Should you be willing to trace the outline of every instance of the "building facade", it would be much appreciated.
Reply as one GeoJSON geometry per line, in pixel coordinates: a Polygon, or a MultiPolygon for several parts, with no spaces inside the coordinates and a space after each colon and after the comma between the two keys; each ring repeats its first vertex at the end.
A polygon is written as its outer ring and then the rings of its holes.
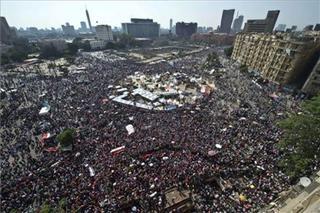
{"type": "Polygon", "coordinates": [[[63,34],[67,36],[75,36],[76,34],[75,30],[73,25],[70,25],[67,21],[66,25],[62,25],[63,34]]]}
{"type": "Polygon", "coordinates": [[[88,29],[85,21],[81,21],[80,24],[82,32],[83,31],[87,31],[88,29]]]}
{"type": "Polygon", "coordinates": [[[276,10],[272,11],[268,11],[267,16],[265,19],[257,19],[247,20],[247,23],[246,21],[245,26],[243,32],[247,32],[268,33],[272,33],[274,27],[280,12],[279,10],[276,10]]]}
{"type": "Polygon", "coordinates": [[[104,40],[97,40],[91,39],[93,40],[89,40],[90,47],[93,51],[94,50],[104,49],[106,45],[106,41],[104,40]]]}
{"type": "Polygon", "coordinates": [[[280,24],[276,27],[275,31],[282,32],[284,32],[286,27],[286,24],[280,24]]]}
{"type": "Polygon", "coordinates": [[[123,32],[132,36],[135,38],[158,38],[160,35],[160,25],[152,20],[153,19],[144,19],[132,18],[131,21],[131,23],[122,23],[122,28],[123,32]]]}
{"type": "Polygon", "coordinates": [[[243,22],[244,16],[241,15],[234,20],[232,29],[234,33],[237,33],[241,31],[241,29],[243,22]]]}
{"type": "Polygon", "coordinates": [[[233,21],[233,18],[235,10],[233,9],[229,9],[231,10],[223,10],[223,11],[220,27],[219,32],[222,33],[230,33],[232,21],[233,21]]]}
{"type": "Polygon", "coordinates": [[[303,31],[312,31],[313,29],[313,25],[308,25],[304,27],[303,31]]]}
{"type": "Polygon", "coordinates": [[[296,76],[301,76],[305,74],[308,74],[306,70],[300,68],[301,59],[307,55],[310,48],[311,47],[317,44],[317,41],[311,37],[304,39],[298,39],[290,37],[290,34],[280,33],[276,35],[253,33],[241,33],[236,36],[233,52],[231,58],[246,66],[250,69],[258,71],[265,78],[283,84],[295,84],[296,76]]]}
{"type": "Polygon", "coordinates": [[[272,11],[268,11],[267,16],[265,20],[266,20],[266,25],[265,32],[270,33],[272,32],[274,28],[278,17],[280,12],[279,10],[270,10],[272,11]]]}
{"type": "Polygon", "coordinates": [[[176,35],[179,37],[186,38],[190,38],[192,34],[196,33],[197,31],[197,23],[189,23],[181,22],[177,22],[176,25],[176,35]]]}
{"type": "Polygon", "coordinates": [[[113,36],[111,26],[107,25],[98,25],[95,27],[97,39],[107,41],[113,41],[113,36]]]}

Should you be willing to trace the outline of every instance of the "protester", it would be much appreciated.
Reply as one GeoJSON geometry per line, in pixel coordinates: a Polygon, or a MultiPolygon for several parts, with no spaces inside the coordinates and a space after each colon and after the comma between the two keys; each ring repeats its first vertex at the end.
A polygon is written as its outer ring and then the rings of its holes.
{"type": "Polygon", "coordinates": [[[65,198],[67,202],[67,208],[71,210],[118,212],[127,204],[131,211],[143,212],[160,211],[167,203],[164,197],[165,190],[173,186],[192,191],[195,209],[202,212],[239,212],[256,211],[272,201],[289,186],[288,177],[281,172],[277,165],[281,155],[276,145],[282,132],[275,125],[277,120],[285,116],[287,110],[299,110],[298,101],[288,93],[278,91],[278,87],[272,83],[262,83],[260,89],[247,75],[238,72],[237,66],[228,60],[224,64],[225,72],[215,77],[216,73],[211,74],[217,89],[193,105],[186,105],[170,112],[145,110],[132,106],[127,106],[109,100],[110,90],[107,85],[115,85],[127,76],[139,72],[149,75],[167,72],[171,73],[178,72],[195,75],[210,75],[201,69],[203,58],[212,50],[208,49],[202,52],[176,60],[173,66],[165,62],[154,64],[139,64],[129,60],[111,59],[84,54],[74,61],[77,66],[87,66],[84,73],[70,74],[66,77],[53,76],[6,75],[1,76],[1,88],[7,89],[12,88],[18,89],[6,98],[7,102],[1,110],[1,198],[1,207],[2,211],[38,209],[45,202],[53,206],[58,206],[60,201],[65,198]],[[59,134],[64,128],[74,128],[77,132],[73,150],[69,152],[46,152],[39,142],[41,133],[59,134]],[[204,181],[212,177],[218,177],[225,189],[204,181]],[[39,111],[46,100],[50,108],[49,114],[39,115],[39,111]],[[135,131],[129,135],[125,127],[130,124],[135,131]],[[117,154],[110,153],[114,148],[122,147],[117,154]],[[275,100],[268,96],[276,92],[279,97],[275,100]]]}

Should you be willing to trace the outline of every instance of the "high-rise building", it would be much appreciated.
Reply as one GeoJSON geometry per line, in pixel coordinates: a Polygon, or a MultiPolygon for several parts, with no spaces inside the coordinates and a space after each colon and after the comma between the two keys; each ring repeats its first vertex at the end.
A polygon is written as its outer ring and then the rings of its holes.
{"type": "Polygon", "coordinates": [[[92,27],[90,18],[87,8],[86,10],[86,14],[89,27],[90,31],[92,31],[92,27]]]}
{"type": "Polygon", "coordinates": [[[245,32],[249,32],[268,33],[272,33],[274,26],[277,20],[278,16],[280,12],[279,10],[276,10],[272,11],[268,11],[267,17],[264,19],[257,19],[247,20],[243,31],[245,32]]]}
{"type": "Polygon", "coordinates": [[[275,31],[282,32],[284,32],[286,27],[286,24],[280,24],[276,27],[275,31]]]}
{"type": "Polygon", "coordinates": [[[70,25],[67,21],[66,25],[62,25],[63,34],[67,36],[75,36],[76,34],[75,30],[73,25],[70,25]]]}
{"type": "Polygon", "coordinates": [[[160,33],[160,25],[152,20],[153,19],[146,19],[132,18],[131,21],[131,23],[122,23],[122,28],[123,32],[132,36],[135,38],[155,38],[159,37],[160,33]]]}
{"type": "Polygon", "coordinates": [[[169,29],[171,33],[172,30],[173,20],[171,18],[170,21],[170,28],[169,29]]]}
{"type": "Polygon", "coordinates": [[[241,29],[243,22],[244,17],[245,16],[241,15],[239,16],[234,20],[232,29],[234,33],[237,33],[241,31],[241,29]]]}
{"type": "Polygon", "coordinates": [[[314,31],[320,31],[320,24],[316,24],[314,28],[314,31]]]}
{"type": "Polygon", "coordinates": [[[82,21],[80,23],[81,29],[82,31],[86,31],[87,29],[87,27],[86,22],[82,21]]]}
{"type": "Polygon", "coordinates": [[[247,20],[247,22],[245,24],[243,32],[251,32],[264,33],[266,28],[266,21],[263,19],[256,19],[252,20],[247,20]]]}
{"type": "Polygon", "coordinates": [[[265,19],[267,24],[266,27],[265,32],[270,33],[272,33],[273,30],[275,25],[280,12],[280,10],[270,10],[272,11],[268,11],[266,19],[265,19]]]}
{"type": "Polygon", "coordinates": [[[176,25],[176,34],[178,37],[189,38],[191,37],[191,35],[197,32],[197,23],[189,23],[181,22],[177,22],[176,25]]]}
{"type": "Polygon", "coordinates": [[[220,27],[219,32],[224,33],[230,33],[232,21],[233,21],[234,12],[235,10],[233,9],[229,9],[231,10],[223,10],[223,11],[220,27]]]}
{"type": "Polygon", "coordinates": [[[113,41],[113,36],[111,26],[107,25],[98,25],[95,27],[96,33],[96,35],[99,40],[109,41],[113,41]]]}
{"type": "Polygon", "coordinates": [[[304,27],[303,31],[312,31],[313,29],[313,25],[308,25],[304,27]]]}
{"type": "Polygon", "coordinates": [[[297,26],[296,25],[292,25],[291,30],[292,32],[297,30],[297,26]]]}
{"type": "Polygon", "coordinates": [[[2,43],[9,44],[12,42],[12,36],[10,28],[6,20],[6,18],[1,16],[0,19],[0,40],[2,43]]]}
{"type": "MultiPolygon", "coordinates": [[[[298,87],[302,87],[316,62],[314,59],[320,51],[320,46],[317,40],[317,35],[306,36],[302,37],[283,33],[281,34],[244,33],[241,33],[236,36],[234,47],[231,58],[246,66],[250,69],[258,70],[264,78],[284,84],[296,85],[298,87]]],[[[315,59],[317,60],[319,56],[315,59]]]]}

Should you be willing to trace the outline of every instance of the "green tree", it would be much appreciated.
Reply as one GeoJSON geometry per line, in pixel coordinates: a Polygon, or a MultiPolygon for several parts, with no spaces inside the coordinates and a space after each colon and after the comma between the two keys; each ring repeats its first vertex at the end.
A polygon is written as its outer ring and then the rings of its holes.
{"type": "Polygon", "coordinates": [[[69,147],[67,146],[73,145],[75,134],[75,130],[73,129],[68,128],[66,129],[57,136],[57,139],[61,146],[61,147],[65,148],[63,147],[69,147]]]}
{"type": "Polygon", "coordinates": [[[54,209],[50,206],[52,205],[50,205],[46,202],[42,204],[40,208],[40,213],[53,213],[54,211],[54,209]]]}
{"type": "Polygon", "coordinates": [[[51,70],[56,68],[56,64],[54,63],[49,63],[48,66],[49,71],[51,72],[51,70]]]}
{"type": "MultiPolygon", "coordinates": [[[[301,88],[312,71],[313,68],[317,62],[320,56],[320,42],[308,42],[310,43],[306,44],[300,52],[299,56],[295,61],[294,68],[291,73],[289,78],[288,78],[286,83],[290,85],[295,86],[298,88],[301,88]]],[[[290,54],[294,54],[292,53],[290,52],[290,54]]]]}
{"type": "Polygon", "coordinates": [[[67,206],[67,202],[66,198],[62,198],[59,202],[59,212],[68,212],[66,210],[67,206]]]}
{"type": "Polygon", "coordinates": [[[233,46],[232,46],[228,48],[226,48],[225,47],[224,52],[226,56],[230,58],[232,54],[233,50],[233,46]]]}
{"type": "Polygon", "coordinates": [[[123,33],[119,35],[119,47],[133,47],[138,46],[137,42],[136,41],[131,35],[124,33],[123,33]]]}
{"type": "Polygon", "coordinates": [[[56,47],[52,46],[54,45],[52,44],[48,45],[45,45],[45,46],[41,48],[40,54],[40,58],[44,58],[46,59],[53,58],[57,58],[62,56],[62,53],[57,50],[56,47]]]}
{"type": "Polygon", "coordinates": [[[241,65],[240,68],[240,72],[246,73],[247,71],[248,73],[248,67],[245,65],[241,65]]]}
{"type": "Polygon", "coordinates": [[[213,53],[208,54],[207,58],[205,62],[202,66],[202,68],[209,70],[215,67],[221,67],[221,64],[218,56],[215,52],[211,52],[213,53]]]}
{"type": "Polygon", "coordinates": [[[86,42],[82,43],[81,48],[85,51],[91,51],[91,49],[90,42],[88,41],[84,41],[86,42]]]}
{"type": "Polygon", "coordinates": [[[76,55],[77,51],[78,53],[79,45],[76,43],[68,43],[67,46],[68,47],[67,50],[67,54],[74,55],[76,55]]]}
{"type": "Polygon", "coordinates": [[[4,65],[9,63],[10,62],[10,58],[9,58],[8,54],[6,54],[2,53],[1,56],[1,65],[4,65]]]}
{"type": "Polygon", "coordinates": [[[311,171],[309,167],[320,162],[320,157],[320,97],[320,93],[319,95],[306,102],[302,104],[302,113],[295,114],[291,114],[288,118],[279,122],[279,126],[283,129],[284,133],[282,138],[278,146],[284,151],[284,156],[279,165],[284,168],[285,172],[292,177],[297,177],[303,174],[307,174],[311,171]]]}
{"type": "Polygon", "coordinates": [[[107,49],[116,49],[117,48],[116,44],[112,42],[108,42],[105,47],[107,49]]]}

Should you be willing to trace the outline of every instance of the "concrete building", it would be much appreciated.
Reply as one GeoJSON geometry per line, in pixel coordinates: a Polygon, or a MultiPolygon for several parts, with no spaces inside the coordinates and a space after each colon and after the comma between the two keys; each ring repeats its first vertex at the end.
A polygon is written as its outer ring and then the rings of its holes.
{"type": "Polygon", "coordinates": [[[266,19],[265,19],[267,24],[266,27],[265,32],[270,33],[272,33],[273,30],[275,25],[280,12],[279,10],[270,10],[272,11],[268,11],[266,19]]]}
{"type": "Polygon", "coordinates": [[[90,47],[93,51],[94,50],[104,49],[106,45],[106,41],[104,40],[100,40],[90,39],[89,41],[90,47]]]}
{"type": "Polygon", "coordinates": [[[314,28],[314,31],[320,31],[320,24],[316,24],[314,28]]]}
{"type": "Polygon", "coordinates": [[[308,25],[304,27],[303,31],[312,31],[313,29],[313,25],[308,25]]]}
{"type": "Polygon", "coordinates": [[[122,26],[123,32],[132,36],[135,38],[158,38],[160,35],[160,25],[152,20],[153,19],[144,19],[132,18],[131,21],[131,23],[122,23],[122,26]]]}
{"type": "Polygon", "coordinates": [[[247,22],[245,24],[243,32],[249,32],[247,33],[251,32],[264,33],[266,28],[266,21],[263,19],[257,19],[253,20],[247,20],[247,22]]]}
{"type": "Polygon", "coordinates": [[[113,41],[113,36],[111,26],[107,25],[98,25],[95,27],[96,33],[96,35],[99,40],[109,41],[113,41]]]}
{"type": "Polygon", "coordinates": [[[86,23],[87,22],[81,21],[80,24],[82,32],[83,31],[87,31],[88,29],[86,23]]]}
{"type": "Polygon", "coordinates": [[[293,32],[297,30],[297,26],[296,25],[292,25],[291,30],[293,32]]]}
{"type": "Polygon", "coordinates": [[[176,34],[178,37],[185,38],[190,38],[192,34],[196,33],[197,31],[197,23],[189,23],[181,22],[177,22],[176,25],[176,34]]]}
{"type": "Polygon", "coordinates": [[[315,95],[316,95],[317,92],[320,91],[320,56],[317,62],[309,76],[302,88],[302,92],[303,91],[310,94],[315,95]]]}
{"type": "Polygon", "coordinates": [[[280,24],[276,27],[275,31],[282,32],[284,32],[286,27],[286,24],[280,24]]]}
{"type": "Polygon", "coordinates": [[[231,10],[223,10],[223,12],[220,26],[219,31],[221,33],[230,33],[232,21],[233,21],[233,18],[235,10],[233,9],[229,9],[231,10]]]}
{"type": "Polygon", "coordinates": [[[284,84],[294,85],[298,88],[301,88],[308,77],[315,63],[314,58],[320,51],[320,45],[316,39],[311,36],[307,37],[293,37],[289,34],[283,33],[279,33],[275,35],[255,33],[241,33],[236,36],[233,52],[231,58],[242,64],[246,65],[249,69],[259,71],[262,76],[270,80],[284,84]]]}
{"type": "Polygon", "coordinates": [[[63,34],[67,36],[75,36],[76,34],[75,30],[73,25],[70,25],[67,21],[66,25],[62,25],[63,34]]]}
{"type": "Polygon", "coordinates": [[[67,44],[65,40],[61,39],[45,39],[40,41],[39,40],[39,44],[40,48],[43,48],[48,46],[52,46],[56,48],[58,50],[56,51],[62,52],[67,48],[67,44]]]}
{"type": "Polygon", "coordinates": [[[243,32],[249,32],[266,33],[272,33],[274,27],[277,20],[278,16],[280,12],[279,10],[275,10],[273,11],[268,11],[267,16],[265,19],[257,19],[247,20],[243,32]]]}
{"type": "Polygon", "coordinates": [[[241,29],[243,22],[244,17],[245,16],[241,15],[234,20],[232,29],[233,33],[237,33],[241,31],[241,29]]]}

